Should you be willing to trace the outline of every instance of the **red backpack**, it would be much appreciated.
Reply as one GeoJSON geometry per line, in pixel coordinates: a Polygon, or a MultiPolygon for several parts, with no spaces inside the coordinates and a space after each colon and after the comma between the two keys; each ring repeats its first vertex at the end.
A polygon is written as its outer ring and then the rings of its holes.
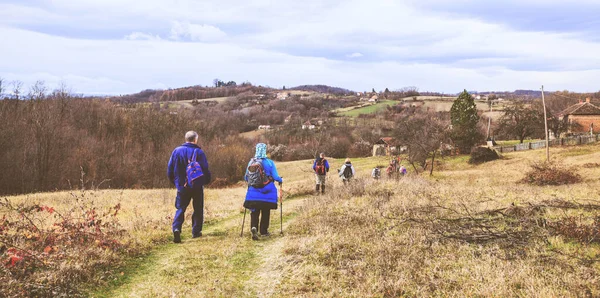
{"type": "Polygon", "coordinates": [[[318,175],[326,175],[325,159],[322,159],[316,163],[316,165],[315,170],[318,175]]]}

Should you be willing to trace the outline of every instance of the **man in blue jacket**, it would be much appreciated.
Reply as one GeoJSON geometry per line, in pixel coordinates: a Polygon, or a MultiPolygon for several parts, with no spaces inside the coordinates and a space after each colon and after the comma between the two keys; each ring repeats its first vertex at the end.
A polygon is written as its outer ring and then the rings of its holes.
{"type": "Polygon", "coordinates": [[[170,181],[174,184],[177,189],[177,195],[175,203],[176,211],[172,226],[175,244],[181,242],[181,232],[185,211],[193,199],[192,230],[192,238],[202,237],[203,213],[204,203],[203,186],[209,183],[211,179],[211,175],[208,167],[208,163],[205,155],[202,149],[197,145],[198,135],[195,131],[188,131],[185,135],[186,142],[175,149],[172,154],[168,164],[167,175],[170,181]],[[190,183],[187,180],[186,167],[193,161],[199,162],[203,175],[201,178],[190,183]]]}
{"type": "Polygon", "coordinates": [[[313,166],[313,170],[315,171],[316,179],[316,191],[317,195],[319,192],[319,188],[321,188],[321,193],[323,193],[324,195],[325,189],[325,185],[326,175],[329,170],[329,166],[328,162],[325,158],[325,153],[320,153],[319,157],[315,160],[313,166]]]}

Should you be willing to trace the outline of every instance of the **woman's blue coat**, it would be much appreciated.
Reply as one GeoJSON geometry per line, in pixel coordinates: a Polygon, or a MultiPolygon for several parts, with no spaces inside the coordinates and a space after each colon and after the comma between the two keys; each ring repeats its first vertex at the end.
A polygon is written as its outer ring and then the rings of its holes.
{"type": "MultiPolygon", "coordinates": [[[[274,181],[261,188],[255,188],[249,185],[245,199],[246,203],[255,202],[259,202],[276,204],[273,206],[276,208],[277,204],[278,194],[274,181]]],[[[267,158],[263,158],[262,161],[263,168],[265,173],[268,177],[272,177],[273,180],[278,182],[282,182],[282,179],[279,175],[273,161],[267,158]]],[[[248,170],[246,170],[246,174],[244,178],[247,181],[248,170]]],[[[251,163],[253,161],[249,161],[247,168],[251,163]]]]}

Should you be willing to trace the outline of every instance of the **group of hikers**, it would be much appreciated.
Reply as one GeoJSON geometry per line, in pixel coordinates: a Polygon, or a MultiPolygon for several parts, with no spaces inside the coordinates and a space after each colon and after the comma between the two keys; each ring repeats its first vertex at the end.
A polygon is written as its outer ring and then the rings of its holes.
{"type": "MultiPolygon", "coordinates": [[[[392,178],[395,174],[397,176],[395,177],[404,176],[407,174],[407,169],[401,164],[401,160],[399,156],[398,158],[393,158],[386,169],[386,173],[388,176],[388,178],[392,178]]],[[[381,177],[381,171],[379,167],[377,167],[372,170],[372,175],[371,173],[372,178],[376,179],[380,179],[381,177]]]]}
{"type": "MultiPolygon", "coordinates": [[[[184,215],[191,202],[193,207],[192,220],[192,238],[201,237],[204,217],[204,185],[210,184],[211,176],[206,155],[198,145],[198,134],[194,131],[188,131],[185,135],[185,143],[175,148],[168,163],[167,175],[171,183],[175,185],[177,192],[175,203],[176,212],[172,223],[173,239],[174,243],[180,243],[184,215]]],[[[267,237],[271,235],[268,231],[270,220],[270,211],[278,208],[278,201],[282,202],[284,196],[278,194],[275,182],[279,184],[280,191],[284,179],[278,173],[274,162],[267,157],[267,145],[263,143],[258,143],[255,148],[255,154],[248,163],[244,177],[248,186],[243,207],[250,210],[252,239],[257,241],[260,237],[267,237]]],[[[330,166],[323,152],[314,161],[312,169],[315,173],[316,181],[316,194],[324,194],[326,178],[330,166]]],[[[344,184],[348,184],[357,175],[349,157],[337,172],[344,184]]],[[[406,169],[402,166],[398,167],[399,160],[394,159],[390,164],[393,171],[400,171],[402,175],[406,174],[406,169]]],[[[372,176],[375,180],[380,178],[380,168],[374,168],[372,176]]]]}

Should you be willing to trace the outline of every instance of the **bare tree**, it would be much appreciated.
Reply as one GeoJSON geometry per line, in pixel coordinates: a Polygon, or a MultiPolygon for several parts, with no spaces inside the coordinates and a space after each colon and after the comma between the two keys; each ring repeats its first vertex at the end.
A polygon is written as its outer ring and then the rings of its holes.
{"type": "Polygon", "coordinates": [[[13,87],[13,91],[12,89],[13,94],[17,100],[20,99],[19,96],[21,93],[23,85],[23,82],[18,80],[15,80],[11,82],[11,83],[13,87]]]}
{"type": "Polygon", "coordinates": [[[505,107],[503,116],[499,119],[498,128],[498,133],[502,134],[506,137],[511,138],[516,137],[522,143],[526,137],[540,136],[544,135],[544,120],[542,111],[531,106],[527,106],[523,102],[517,101],[512,106],[505,107]]]}
{"type": "Polygon", "coordinates": [[[4,98],[2,96],[4,92],[5,88],[4,85],[6,84],[4,83],[5,81],[1,76],[0,79],[0,99],[4,98]]]}
{"type": "Polygon", "coordinates": [[[396,131],[396,135],[400,142],[406,146],[408,150],[408,161],[418,173],[416,164],[419,164],[425,171],[427,163],[427,159],[431,156],[431,163],[430,176],[433,173],[434,163],[437,153],[442,143],[446,142],[448,138],[448,133],[449,119],[447,113],[440,113],[429,112],[412,115],[409,113],[404,114],[402,119],[398,123],[396,131]]]}
{"type": "Polygon", "coordinates": [[[30,88],[28,96],[30,100],[42,100],[46,98],[47,89],[45,85],[45,82],[39,80],[34,83],[34,85],[30,88]]]}

